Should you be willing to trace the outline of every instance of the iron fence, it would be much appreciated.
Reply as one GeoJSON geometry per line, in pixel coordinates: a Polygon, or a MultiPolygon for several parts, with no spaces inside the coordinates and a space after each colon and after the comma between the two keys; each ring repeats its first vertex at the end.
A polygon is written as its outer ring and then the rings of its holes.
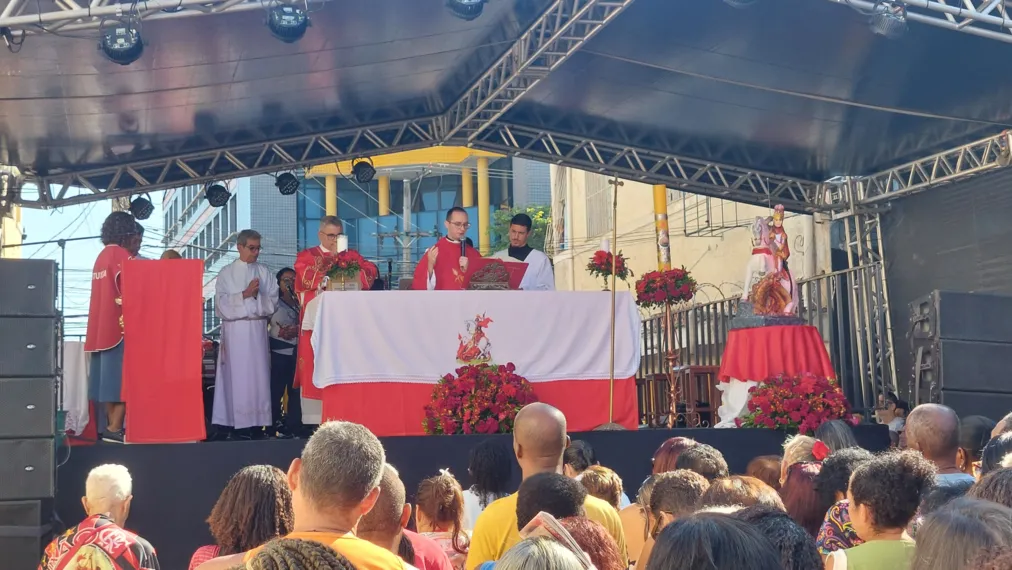
{"type": "MultiPolygon", "coordinates": [[[[887,328],[882,299],[876,298],[882,288],[871,286],[884,280],[881,264],[873,263],[799,281],[799,316],[820,332],[843,390],[856,410],[871,410],[882,390],[895,390],[895,374],[888,356],[887,328]]],[[[726,344],[731,321],[737,308],[738,297],[696,304],[675,308],[672,315],[673,328],[677,331],[675,350],[681,366],[719,366],[726,344]]],[[[641,328],[641,361],[638,379],[641,424],[656,425],[670,412],[670,402],[666,375],[668,342],[664,322],[664,314],[644,315],[641,328]]]]}

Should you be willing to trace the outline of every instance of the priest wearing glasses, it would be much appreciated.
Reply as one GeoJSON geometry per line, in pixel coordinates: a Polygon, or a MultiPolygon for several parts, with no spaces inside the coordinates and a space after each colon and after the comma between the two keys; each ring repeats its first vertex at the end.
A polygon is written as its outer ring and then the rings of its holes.
{"type": "Polygon", "coordinates": [[[467,213],[463,208],[453,207],[447,213],[444,224],[448,235],[439,239],[436,244],[427,250],[415,269],[411,289],[416,290],[462,290],[466,288],[472,264],[482,256],[476,250],[466,244],[465,235],[470,226],[467,213]]]}
{"type": "Polygon", "coordinates": [[[521,213],[514,216],[510,221],[509,234],[510,247],[494,254],[493,257],[511,262],[522,262],[528,265],[520,285],[520,290],[555,291],[554,270],[550,261],[546,254],[531,247],[528,243],[532,228],[532,220],[528,215],[521,213]]]}

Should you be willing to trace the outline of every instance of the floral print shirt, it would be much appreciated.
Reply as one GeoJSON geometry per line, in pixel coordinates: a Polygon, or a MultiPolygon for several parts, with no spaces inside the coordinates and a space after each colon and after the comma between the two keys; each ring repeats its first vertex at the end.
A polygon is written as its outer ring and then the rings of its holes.
{"type": "Polygon", "coordinates": [[[121,528],[109,518],[103,515],[93,515],[55,539],[46,548],[38,570],[160,570],[154,548],[144,539],[121,528]]]}
{"type": "Polygon", "coordinates": [[[819,531],[816,542],[819,552],[824,556],[838,550],[844,550],[859,545],[863,543],[854,530],[849,515],[849,502],[845,499],[836,503],[828,510],[823,523],[819,531]]]}

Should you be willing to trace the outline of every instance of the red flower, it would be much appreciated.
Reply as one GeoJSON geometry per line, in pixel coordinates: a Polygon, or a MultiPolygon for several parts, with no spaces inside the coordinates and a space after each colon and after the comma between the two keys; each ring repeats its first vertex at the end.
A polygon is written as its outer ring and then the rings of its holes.
{"type": "Polygon", "coordinates": [[[537,400],[528,381],[515,373],[516,368],[512,362],[499,366],[492,365],[466,366],[457,369],[454,374],[444,375],[433,389],[432,402],[425,407],[423,425],[425,432],[431,434],[442,434],[477,433],[490,434],[510,431],[517,412],[525,405],[537,400]]]}
{"type": "Polygon", "coordinates": [[[742,427],[757,427],[796,430],[801,433],[810,434],[821,424],[831,419],[842,419],[856,424],[848,403],[839,386],[835,381],[806,373],[795,377],[782,376],[768,379],[749,390],[750,397],[747,407],[748,413],[737,423],[742,427]]]}

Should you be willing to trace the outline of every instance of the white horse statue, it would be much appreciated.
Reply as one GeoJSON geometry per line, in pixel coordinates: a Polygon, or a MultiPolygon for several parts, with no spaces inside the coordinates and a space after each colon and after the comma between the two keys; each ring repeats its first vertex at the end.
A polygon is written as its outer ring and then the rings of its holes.
{"type": "Polygon", "coordinates": [[[756,315],[796,315],[799,301],[796,280],[786,268],[786,258],[779,264],[785,269],[778,272],[778,260],[775,253],[777,246],[771,238],[772,218],[756,217],[752,227],[752,254],[747,265],[742,300],[752,302],[756,315]]]}

